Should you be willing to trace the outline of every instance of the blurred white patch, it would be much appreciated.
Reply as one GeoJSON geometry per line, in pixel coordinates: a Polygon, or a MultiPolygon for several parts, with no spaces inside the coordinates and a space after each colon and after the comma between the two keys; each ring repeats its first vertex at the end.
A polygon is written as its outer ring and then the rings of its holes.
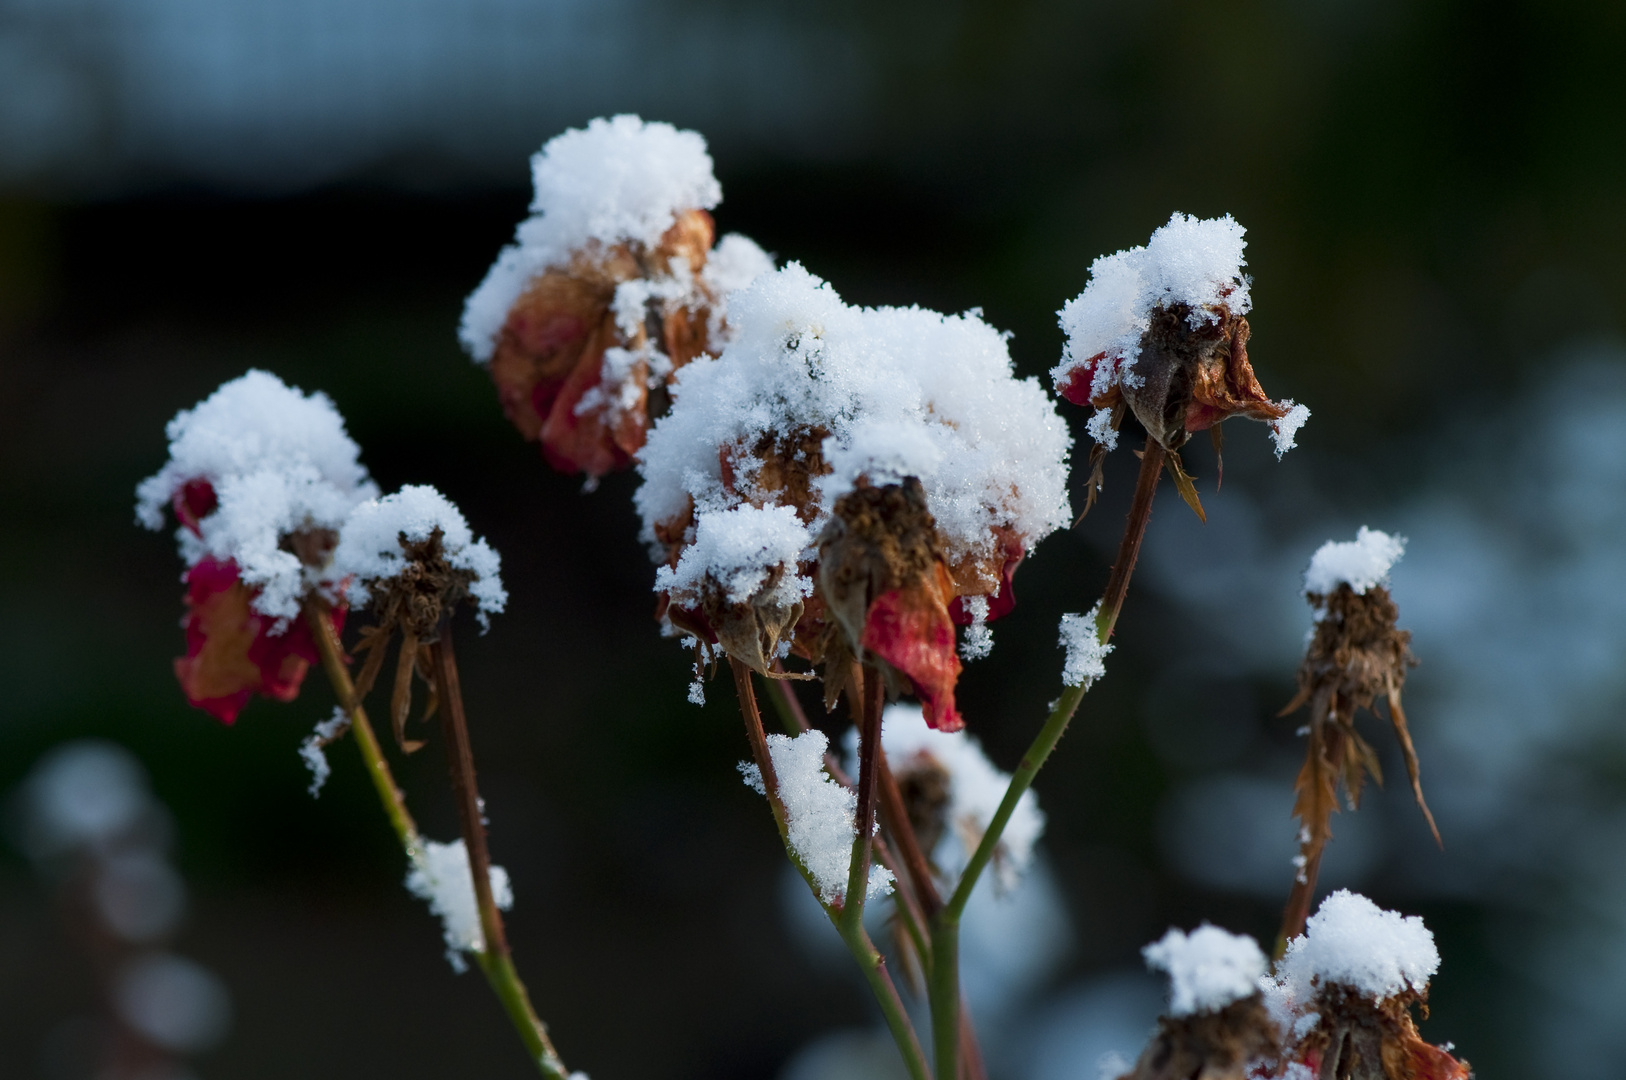
{"type": "Polygon", "coordinates": [[[211,972],[188,960],[168,953],[153,953],[129,961],[115,979],[114,1005],[122,1021],[163,1048],[189,1054],[218,1045],[229,1029],[231,1020],[230,1002],[224,985],[211,972]]]}

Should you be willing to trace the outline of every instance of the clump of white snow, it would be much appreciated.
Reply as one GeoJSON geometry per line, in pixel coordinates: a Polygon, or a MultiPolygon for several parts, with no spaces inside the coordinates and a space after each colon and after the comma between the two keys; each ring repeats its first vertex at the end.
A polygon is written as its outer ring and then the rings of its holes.
{"type": "MultiPolygon", "coordinates": [[[[722,199],[704,139],[698,133],[624,114],[590,121],[585,129],[572,129],[550,140],[531,160],[535,190],[530,217],[516,229],[515,243],[503,249],[481,285],[468,297],[458,337],[477,362],[487,362],[511,307],[530,281],[550,268],[568,265],[574,252],[628,242],[654,247],[682,211],[713,209],[722,199]]],[[[735,286],[755,258],[741,246],[742,237],[736,237],[719,274],[735,286]]]]}
{"type": "Polygon", "coordinates": [[[328,719],[317,723],[312,732],[300,745],[299,753],[313,777],[307,791],[314,799],[318,794],[331,774],[331,768],[323,748],[349,726],[350,718],[342,707],[336,706],[328,719]]]}
{"type": "Polygon", "coordinates": [[[1070,613],[1062,615],[1059,627],[1059,643],[1066,652],[1063,673],[1064,685],[1088,689],[1105,674],[1105,658],[1115,647],[1100,640],[1097,622],[1101,605],[1100,601],[1085,615],[1070,613]]]}
{"type": "MultiPolygon", "coordinates": [[[[730,603],[743,603],[752,597],[777,567],[796,565],[807,553],[808,537],[793,508],[784,506],[759,507],[743,504],[700,517],[697,522],[694,541],[683,551],[676,568],[662,567],[657,570],[656,590],[667,591],[681,601],[697,597],[708,576],[721,588],[730,603]]],[[[787,602],[811,593],[811,581],[786,574],[779,583],[787,602]]]]}
{"type": "Polygon", "coordinates": [[[656,587],[679,590],[679,603],[708,578],[725,590],[775,573],[797,578],[804,593],[812,587],[802,559],[811,551],[837,500],[864,480],[878,485],[919,478],[950,561],[995,556],[999,527],[1014,531],[1028,548],[1070,520],[1065,481],[1070,440],[1060,416],[1035,379],[1015,379],[1005,337],[972,312],[950,317],[917,308],[864,309],[846,305],[829,285],[793,263],[734,294],[729,305],[733,338],[718,357],[702,356],[677,372],[672,410],[657,422],[637,460],[643,483],[636,496],[646,539],[657,550],[655,527],[683,516],[694,501],[697,543],[703,533],[743,534],[774,523],[772,543],[756,544],[741,562],[738,547],[722,545],[690,555],[656,587]],[[710,520],[748,507],[777,507],[790,497],[761,478],[756,446],[800,438],[815,430],[825,432],[821,450],[830,474],[814,477],[809,519],[746,515],[718,532],[710,520]]]}
{"type": "MultiPolygon", "coordinates": [[[[786,813],[789,844],[818,886],[820,897],[827,905],[844,900],[853,844],[856,833],[856,794],[832,780],[823,767],[829,739],[815,729],[796,736],[768,735],[767,740],[779,796],[786,813]]],[[[882,866],[872,864],[866,892],[867,900],[888,894],[892,886],[892,874],[882,866]]],[[[740,769],[748,786],[765,795],[765,784],[755,763],[741,763],[740,769]]]]}
{"type": "Polygon", "coordinates": [[[396,577],[408,565],[402,543],[423,543],[437,528],[441,531],[444,556],[452,567],[473,575],[467,589],[477,606],[477,616],[484,627],[492,614],[503,611],[508,597],[501,583],[499,555],[483,540],[475,539],[461,511],[435,488],[425,485],[407,485],[396,493],[358,505],[344,523],[333,559],[334,575],[349,580],[346,596],[353,605],[362,606],[370,601],[375,584],[396,577]]]}
{"type": "Polygon", "coordinates": [[[1170,981],[1170,1014],[1176,1016],[1219,1011],[1231,1003],[1259,992],[1259,981],[1266,973],[1266,958],[1252,937],[1234,934],[1205,923],[1189,934],[1171,927],[1161,940],[1143,947],[1142,954],[1150,968],[1168,973],[1170,981]]]}
{"type": "MultiPolygon", "coordinates": [[[[431,911],[442,919],[448,960],[459,973],[467,968],[461,953],[483,951],[484,943],[473,879],[464,842],[459,839],[447,845],[427,839],[422,850],[414,853],[412,866],[404,884],[412,894],[428,902],[431,911]]],[[[489,869],[489,879],[495,905],[502,910],[512,909],[513,895],[507,871],[493,864],[489,869]]]]}
{"type": "Polygon", "coordinates": [[[1305,594],[1327,596],[1342,584],[1346,584],[1358,595],[1364,595],[1367,589],[1385,583],[1393,566],[1402,557],[1406,542],[1405,538],[1370,529],[1364,525],[1359,528],[1356,540],[1349,542],[1328,541],[1314,553],[1304,577],[1305,594]]]}
{"type": "Polygon", "coordinates": [[[1288,408],[1288,412],[1278,420],[1272,421],[1270,425],[1276,456],[1278,460],[1289,450],[1296,446],[1296,435],[1312,414],[1307,406],[1296,403],[1291,399],[1286,399],[1281,403],[1288,408]]]}
{"type": "Polygon", "coordinates": [[[1191,307],[1190,324],[1194,328],[1219,317],[1210,309],[1222,303],[1234,314],[1244,314],[1250,309],[1249,282],[1242,270],[1245,229],[1230,216],[1202,220],[1176,211],[1165,225],[1155,231],[1147,245],[1096,258],[1090,269],[1091,280],[1083,291],[1059,311],[1059,323],[1067,337],[1062,360],[1050,373],[1056,386],[1065,386],[1076,370],[1103,357],[1095,369],[1089,397],[1096,398],[1121,381],[1139,385],[1133,367],[1154,308],[1182,303],[1191,307]]]}
{"type": "Polygon", "coordinates": [[[204,481],[214,490],[216,508],[199,519],[197,535],[185,527],[176,530],[182,556],[189,567],[206,556],[234,561],[245,584],[259,589],[252,606],[283,624],[298,613],[300,599],[309,590],[332,580],[322,567],[306,567],[280,544],[288,534],[305,529],[337,529],[355,505],[378,494],[331,400],[320,392],[307,395],[265,372],[254,370],[226,383],[192,409],[180,411],[167,427],[170,455],[162,470],[138,485],[137,518],[146,528],[161,528],[164,508],[189,482],[204,481]]]}
{"type": "MultiPolygon", "coordinates": [[[[976,738],[963,730],[950,733],[928,727],[919,705],[895,704],[887,707],[882,717],[882,746],[895,775],[935,765],[948,776],[947,826],[928,858],[952,881],[958,878],[982,839],[1008,789],[1011,776],[992,765],[976,738]]],[[[1045,828],[1046,816],[1038,805],[1038,796],[1030,787],[1020,798],[999,840],[994,867],[1000,889],[1009,892],[1031,864],[1034,846],[1045,828]]],[[[846,769],[856,777],[858,770],[858,731],[853,727],[845,738],[846,769]]]]}
{"type": "Polygon", "coordinates": [[[1408,990],[1422,992],[1439,967],[1440,957],[1432,935],[1418,916],[1402,916],[1397,912],[1384,910],[1365,897],[1341,888],[1329,895],[1307,922],[1306,934],[1290,941],[1276,973],[1295,1001],[1309,1000],[1313,983],[1347,985],[1378,1001],[1408,990]]]}

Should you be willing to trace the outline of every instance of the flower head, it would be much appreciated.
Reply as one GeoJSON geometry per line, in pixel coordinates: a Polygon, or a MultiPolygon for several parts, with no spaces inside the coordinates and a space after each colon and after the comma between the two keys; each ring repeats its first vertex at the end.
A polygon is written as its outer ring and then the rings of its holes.
{"type": "MultiPolygon", "coordinates": [[[[1248,358],[1250,283],[1242,271],[1245,230],[1229,216],[1203,220],[1177,213],[1146,244],[1094,260],[1088,286],[1058,313],[1067,338],[1062,360],[1050,373],[1057,391],[1072,402],[1097,409],[1087,428],[1098,445],[1096,459],[1116,446],[1119,425],[1126,407],[1166,451],[1183,492],[1196,509],[1195,497],[1175,455],[1191,436],[1238,415],[1270,424],[1278,458],[1295,444],[1295,434],[1309,416],[1309,409],[1290,400],[1274,402],[1261,389],[1248,358]]],[[[1092,477],[1091,495],[1099,488],[1099,476],[1092,477]]]]}
{"type": "Polygon", "coordinates": [[[723,316],[725,295],[772,267],[771,259],[744,236],[728,235],[715,246],[711,210],[722,198],[701,136],[623,114],[568,131],[549,142],[532,160],[536,193],[529,217],[466,303],[460,340],[478,362],[489,366],[505,414],[525,438],[538,441],[553,467],[597,477],[629,464],[642,442],[651,417],[663,411],[674,371],[702,353],[718,351],[728,332],[723,316]]]}
{"type": "Polygon", "coordinates": [[[678,375],[672,411],[657,423],[638,461],[644,483],[635,497],[659,568],[656,583],[670,625],[764,673],[791,653],[826,668],[826,687],[840,689],[849,657],[877,665],[895,688],[920,695],[929,723],[949,730],[961,724],[952,693],[960,669],[955,628],[1009,609],[1011,575],[1025,550],[1069,520],[1065,488],[1068,437],[1053,407],[1033,380],[1015,380],[1005,340],[974,313],[950,318],[920,309],[861,309],[847,306],[829,286],[794,264],[755,281],[730,302],[736,336],[718,357],[698,358],[678,375]]]}
{"type": "Polygon", "coordinates": [[[1360,1080],[1469,1080],[1470,1068],[1444,1048],[1423,1041],[1412,1016],[1412,1006],[1426,1002],[1429,981],[1438,969],[1439,955],[1432,936],[1419,918],[1381,909],[1366,897],[1340,890],[1329,895],[1307,923],[1306,934],[1290,940],[1274,979],[1264,984],[1287,1037],[1286,1076],[1296,1064],[1313,1076],[1337,1076],[1360,1080]]]}
{"type": "Polygon", "coordinates": [[[1354,542],[1328,542],[1316,552],[1305,575],[1305,594],[1315,614],[1315,625],[1298,676],[1298,692],[1282,714],[1310,705],[1306,761],[1298,777],[1295,810],[1303,825],[1300,835],[1300,902],[1306,905],[1313,881],[1310,875],[1331,835],[1330,816],[1337,809],[1336,790],[1341,782],[1352,807],[1357,806],[1367,772],[1382,782],[1376,753],[1354,726],[1357,709],[1373,710],[1375,700],[1383,699],[1406,762],[1415,798],[1437,840],[1439,835],[1421,792],[1418,763],[1400,698],[1408,667],[1416,663],[1409,650],[1410,633],[1397,628],[1398,609],[1385,586],[1390,568],[1402,556],[1405,540],[1362,526],[1354,542]]]}
{"type": "MultiPolygon", "coordinates": [[[[330,562],[338,528],[354,505],[377,494],[332,402],[322,393],[306,395],[264,372],[252,370],[169,422],[170,460],[138,488],[137,518],[150,529],[163,526],[163,505],[170,504],[180,525],[176,535],[187,571],[187,656],[175,662],[177,674],[190,702],[229,724],[254,693],[284,701],[293,699],[316,652],[307,627],[296,618],[307,598],[333,599],[338,583],[330,562]]],[[[327,616],[342,626],[342,606],[327,616]]]]}

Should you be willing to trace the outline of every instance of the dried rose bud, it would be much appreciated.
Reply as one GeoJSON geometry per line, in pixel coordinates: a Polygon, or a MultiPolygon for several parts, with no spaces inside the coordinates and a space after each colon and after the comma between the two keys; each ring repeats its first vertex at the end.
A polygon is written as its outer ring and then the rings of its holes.
{"type": "Polygon", "coordinates": [[[1440,836],[1421,790],[1419,765],[1400,698],[1408,667],[1417,663],[1409,650],[1411,634],[1397,627],[1398,609],[1383,583],[1404,549],[1404,539],[1362,527],[1355,542],[1329,542],[1317,551],[1305,576],[1305,592],[1317,621],[1298,675],[1298,692],[1281,713],[1287,715],[1306,705],[1310,706],[1306,759],[1296,782],[1295,813],[1301,820],[1299,868],[1284,927],[1285,937],[1298,933],[1306,916],[1321,855],[1331,836],[1330,817],[1337,809],[1337,790],[1341,783],[1351,808],[1357,808],[1366,774],[1383,782],[1376,752],[1354,726],[1357,709],[1375,713],[1374,704],[1380,697],[1385,703],[1408,770],[1414,796],[1438,842],[1440,836]]]}
{"type": "Polygon", "coordinates": [[[1220,444],[1216,424],[1238,415],[1270,424],[1278,458],[1295,444],[1296,432],[1308,418],[1310,410],[1289,400],[1275,403],[1261,389],[1247,355],[1249,283],[1242,270],[1245,230],[1230,217],[1201,220],[1177,213],[1146,244],[1095,260],[1089,285],[1058,314],[1067,339],[1062,361],[1050,372],[1057,391],[1070,401],[1097,409],[1087,428],[1095,443],[1089,489],[1091,500],[1100,488],[1103,455],[1116,446],[1118,428],[1126,407],[1169,454],[1170,468],[1184,496],[1201,515],[1194,490],[1176,454],[1195,432],[1213,429],[1216,447],[1220,444]]]}
{"type": "Polygon", "coordinates": [[[229,724],[255,693],[284,702],[293,699],[316,652],[300,610],[309,601],[319,602],[336,628],[343,625],[343,604],[333,605],[339,583],[329,566],[338,526],[354,505],[376,493],[332,403],[322,394],[305,395],[263,372],[252,371],[227,383],[193,409],[181,411],[169,425],[170,455],[165,467],[138,487],[138,520],[152,529],[162,526],[167,503],[182,526],[176,533],[187,570],[186,656],[175,663],[176,674],[190,702],[229,724]]]}
{"type": "Polygon", "coordinates": [[[678,370],[702,353],[719,351],[726,332],[723,317],[725,295],[772,266],[770,258],[744,237],[728,236],[716,248],[710,210],[721,198],[701,136],[624,115],[557,136],[533,160],[536,189],[532,212],[467,303],[460,337],[477,361],[488,365],[505,414],[524,438],[540,442],[549,463],[561,471],[586,473],[590,480],[630,464],[652,419],[666,409],[669,384],[678,370]]]}
{"type": "Polygon", "coordinates": [[[962,666],[956,652],[956,631],[947,606],[954,597],[954,585],[940,552],[935,523],[919,479],[910,476],[901,484],[862,486],[839,499],[819,541],[818,589],[830,614],[844,634],[846,646],[861,660],[877,658],[894,681],[902,675],[922,702],[927,724],[951,732],[964,726],[954,703],[954,687],[962,666]]]}
{"type": "Polygon", "coordinates": [[[1289,941],[1270,990],[1293,1044],[1287,1049],[1285,1076],[1310,1076],[1322,1080],[1469,1080],[1470,1066],[1452,1056],[1449,1048],[1430,1045],[1421,1038],[1412,1015],[1413,1006],[1421,1005],[1426,1019],[1428,983],[1439,967],[1439,954],[1432,935],[1419,918],[1383,910],[1363,896],[1340,890],[1330,894],[1307,924],[1306,933],[1289,941]]]}

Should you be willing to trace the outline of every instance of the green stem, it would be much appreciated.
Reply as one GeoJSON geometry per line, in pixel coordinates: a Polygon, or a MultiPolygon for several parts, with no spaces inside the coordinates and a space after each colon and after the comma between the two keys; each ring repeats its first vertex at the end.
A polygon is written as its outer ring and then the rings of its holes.
{"type": "MultiPolygon", "coordinates": [[[[1013,775],[1003,799],[967,865],[952,896],[932,919],[933,962],[929,989],[938,1075],[946,1080],[958,1080],[958,1065],[961,995],[957,962],[959,922],[975,885],[993,857],[1003,833],[1017,805],[1060,740],[1088,688],[1088,683],[1064,689],[1013,775]]],[[[1149,436],[1141,458],[1137,484],[1116,559],[1110,573],[1096,621],[1097,639],[1104,644],[1110,637],[1123,604],[1149,520],[1153,499],[1166,457],[1163,447],[1149,436]]]]}
{"type": "MultiPolygon", "coordinates": [[[[858,964],[876,999],[912,1080],[931,1080],[924,1053],[881,955],[869,939],[860,919],[851,922],[844,917],[844,904],[827,904],[820,895],[819,887],[789,841],[787,813],[779,796],[777,779],[763,729],[750,668],[731,656],[730,663],[748,739],[776,825],[788,857],[804,879],[858,964]]],[[[848,900],[854,895],[849,887],[848,900]]]]}

